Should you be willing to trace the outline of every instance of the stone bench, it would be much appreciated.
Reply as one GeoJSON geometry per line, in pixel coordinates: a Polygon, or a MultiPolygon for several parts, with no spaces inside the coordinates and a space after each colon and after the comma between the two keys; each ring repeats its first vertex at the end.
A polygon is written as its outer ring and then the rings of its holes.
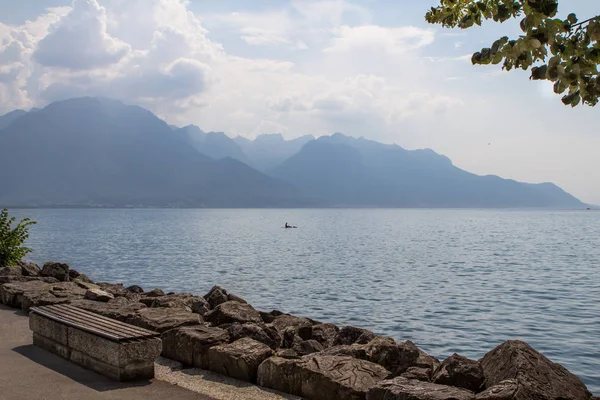
{"type": "Polygon", "coordinates": [[[128,381],[140,379],[150,379],[154,377],[154,362],[160,355],[162,348],[162,343],[158,333],[130,325],[83,310],[73,306],[60,304],[49,306],[34,307],[30,309],[29,320],[30,328],[33,332],[33,344],[56,354],[77,364],[113,379],[120,381],[128,381]]]}

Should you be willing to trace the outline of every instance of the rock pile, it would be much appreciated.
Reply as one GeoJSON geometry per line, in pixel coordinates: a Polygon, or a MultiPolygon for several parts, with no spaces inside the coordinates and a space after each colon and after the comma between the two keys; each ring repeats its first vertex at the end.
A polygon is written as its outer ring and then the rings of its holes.
{"type": "Polygon", "coordinates": [[[554,400],[558,399],[589,400],[593,398],[583,383],[563,367],[551,361],[522,341],[508,341],[498,346],[478,361],[455,354],[441,362],[423,351],[410,341],[398,342],[365,329],[350,326],[342,327],[276,311],[264,312],[257,310],[241,298],[215,285],[204,297],[191,294],[164,293],[158,289],[146,291],[139,286],[125,287],[119,284],[95,283],[65,264],[50,262],[39,268],[36,264],[22,262],[17,265],[0,269],[0,302],[27,312],[33,306],[67,303],[104,316],[160,332],[163,344],[162,355],[187,365],[206,369],[238,379],[309,399],[376,400],[554,400]]]}

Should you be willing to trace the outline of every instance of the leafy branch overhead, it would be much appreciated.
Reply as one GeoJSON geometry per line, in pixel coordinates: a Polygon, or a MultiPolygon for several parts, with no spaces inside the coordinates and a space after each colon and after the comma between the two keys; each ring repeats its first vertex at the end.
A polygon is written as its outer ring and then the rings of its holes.
{"type": "Polygon", "coordinates": [[[14,223],[16,222],[16,218],[14,217],[9,218],[7,209],[3,209],[0,213],[0,268],[15,264],[25,256],[32,251],[30,249],[21,245],[23,244],[29,236],[29,227],[36,223],[27,218],[20,221],[13,227],[14,223]]]}
{"type": "Polygon", "coordinates": [[[440,6],[432,8],[426,15],[426,20],[430,23],[436,23],[446,27],[467,29],[475,25],[481,25],[482,21],[491,19],[497,22],[503,22],[512,18],[522,18],[520,26],[524,34],[516,39],[500,38],[491,46],[473,54],[471,63],[484,65],[503,63],[503,69],[509,70],[517,68],[527,70],[531,68],[531,80],[546,80],[554,82],[554,91],[558,94],[563,94],[562,103],[574,107],[581,103],[594,106],[598,103],[600,92],[600,80],[598,72],[600,61],[600,15],[581,21],[572,13],[565,19],[556,18],[559,0],[441,0],[440,6]]]}

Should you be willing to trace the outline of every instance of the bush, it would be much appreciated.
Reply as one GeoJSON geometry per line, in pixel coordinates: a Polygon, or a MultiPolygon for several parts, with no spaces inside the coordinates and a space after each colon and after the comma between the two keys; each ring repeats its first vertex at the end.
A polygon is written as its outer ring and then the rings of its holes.
{"type": "Polygon", "coordinates": [[[37,223],[28,218],[21,220],[12,230],[11,227],[15,222],[17,217],[8,218],[8,209],[3,209],[0,213],[0,267],[8,266],[15,264],[33,250],[22,245],[29,236],[29,226],[37,223]]]}

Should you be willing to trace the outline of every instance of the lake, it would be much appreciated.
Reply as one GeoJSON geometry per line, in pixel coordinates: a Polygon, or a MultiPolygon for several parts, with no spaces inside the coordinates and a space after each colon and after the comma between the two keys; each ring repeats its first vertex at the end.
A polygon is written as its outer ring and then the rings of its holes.
{"type": "Polygon", "coordinates": [[[29,258],[39,263],[50,260],[65,262],[95,280],[139,284],[148,290],[156,287],[168,291],[184,291],[202,295],[217,283],[263,310],[275,309],[342,325],[357,325],[402,340],[410,339],[430,354],[444,358],[455,352],[477,359],[506,339],[522,339],[581,377],[593,393],[600,394],[600,211],[395,210],[332,209],[322,210],[266,210],[64,209],[42,210],[11,210],[12,214],[37,220],[27,244],[35,250],[29,258]],[[284,222],[297,225],[299,229],[283,229],[284,222]]]}

